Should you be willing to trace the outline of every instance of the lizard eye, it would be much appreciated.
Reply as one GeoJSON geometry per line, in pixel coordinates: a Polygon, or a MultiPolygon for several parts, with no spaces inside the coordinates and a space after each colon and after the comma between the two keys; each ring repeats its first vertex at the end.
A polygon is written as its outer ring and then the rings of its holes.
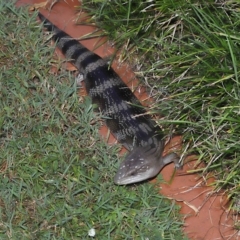
{"type": "Polygon", "coordinates": [[[134,176],[136,175],[136,172],[133,172],[129,175],[134,176]]]}

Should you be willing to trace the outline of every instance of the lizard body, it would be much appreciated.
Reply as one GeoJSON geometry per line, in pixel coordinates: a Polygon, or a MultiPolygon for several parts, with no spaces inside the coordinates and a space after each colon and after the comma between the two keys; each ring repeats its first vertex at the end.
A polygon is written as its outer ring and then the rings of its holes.
{"type": "Polygon", "coordinates": [[[131,184],[145,180],[156,176],[165,165],[171,162],[175,162],[175,166],[179,167],[177,154],[172,153],[162,158],[165,143],[163,139],[163,134],[160,128],[151,120],[150,116],[146,114],[146,111],[132,92],[111,67],[100,57],[86,48],[80,43],[55,26],[40,13],[38,15],[44,26],[48,31],[52,32],[52,39],[65,56],[78,70],[83,76],[85,83],[87,92],[92,99],[92,103],[97,104],[104,117],[106,124],[115,137],[124,147],[130,151],[126,158],[121,164],[115,177],[114,182],[119,185],[131,184]]]}

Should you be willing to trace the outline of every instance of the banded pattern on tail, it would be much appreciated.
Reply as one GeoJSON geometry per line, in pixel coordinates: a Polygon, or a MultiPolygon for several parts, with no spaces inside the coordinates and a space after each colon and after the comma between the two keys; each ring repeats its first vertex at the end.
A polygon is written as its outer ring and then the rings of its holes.
{"type": "Polygon", "coordinates": [[[93,102],[98,105],[105,119],[106,124],[117,140],[127,148],[131,152],[122,164],[114,180],[116,184],[128,184],[138,182],[155,176],[163,166],[176,159],[176,155],[171,161],[165,162],[162,153],[164,148],[164,144],[162,132],[160,128],[156,126],[132,92],[111,67],[98,55],[90,51],[80,43],[55,26],[39,12],[39,17],[48,31],[52,32],[52,40],[55,41],[57,46],[62,52],[76,67],[83,76],[85,81],[86,89],[93,102]]]}

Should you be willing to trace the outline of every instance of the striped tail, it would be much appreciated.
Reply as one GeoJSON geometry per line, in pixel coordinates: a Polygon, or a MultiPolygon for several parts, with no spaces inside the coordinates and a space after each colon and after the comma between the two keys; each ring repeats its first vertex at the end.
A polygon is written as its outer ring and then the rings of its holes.
{"type": "Polygon", "coordinates": [[[58,48],[60,49],[67,59],[71,61],[82,74],[86,74],[93,69],[91,67],[95,68],[90,64],[96,62],[97,62],[98,66],[105,65],[106,63],[103,59],[94,53],[90,51],[80,43],[76,40],[54,25],[39,12],[38,16],[43,23],[43,26],[48,30],[46,31],[52,32],[52,40],[56,43],[58,48]]]}

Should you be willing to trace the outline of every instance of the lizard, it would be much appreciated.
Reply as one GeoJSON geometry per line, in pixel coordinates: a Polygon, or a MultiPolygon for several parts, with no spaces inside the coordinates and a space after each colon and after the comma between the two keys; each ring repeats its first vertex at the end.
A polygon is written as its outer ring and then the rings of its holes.
{"type": "Polygon", "coordinates": [[[93,104],[96,104],[104,117],[105,123],[119,143],[120,143],[130,152],[120,166],[114,178],[114,183],[118,185],[125,185],[140,182],[155,177],[165,165],[174,162],[176,168],[180,168],[179,158],[176,153],[170,153],[163,157],[165,142],[163,133],[160,127],[155,123],[128,86],[124,83],[118,75],[106,61],[96,54],[85,47],[78,41],[67,34],[52,23],[39,12],[38,17],[43,23],[44,28],[52,34],[51,38],[64,55],[77,69],[83,76],[85,83],[86,90],[91,99],[93,104]]]}

